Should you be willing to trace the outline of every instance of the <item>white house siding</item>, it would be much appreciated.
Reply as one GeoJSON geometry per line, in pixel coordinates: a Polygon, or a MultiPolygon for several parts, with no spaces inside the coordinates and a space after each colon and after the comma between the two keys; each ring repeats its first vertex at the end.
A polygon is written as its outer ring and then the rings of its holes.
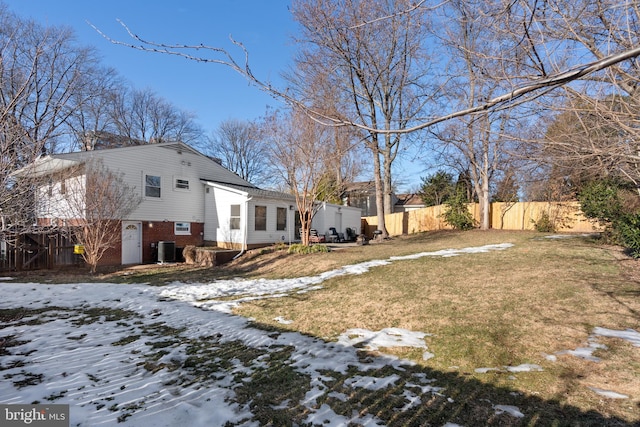
{"type": "MultiPolygon", "coordinates": [[[[51,164],[64,166],[64,160],[83,161],[100,158],[108,169],[122,174],[126,183],[135,189],[143,199],[137,209],[124,220],[148,222],[147,228],[154,222],[185,222],[203,224],[201,240],[238,248],[256,247],[281,242],[294,242],[296,234],[295,225],[296,221],[295,198],[289,194],[259,189],[212,160],[183,144],[175,143],[157,144],[56,155],[51,164]],[[152,175],[161,177],[160,198],[145,197],[145,175],[152,175]],[[267,206],[267,230],[255,230],[255,206],[267,206]],[[237,231],[230,228],[231,205],[240,205],[240,227],[237,231]],[[287,210],[287,224],[285,230],[277,230],[277,211],[279,207],[287,210]],[[174,188],[176,178],[189,181],[189,189],[174,188]]],[[[332,227],[345,234],[347,226],[360,234],[360,209],[326,203],[314,218],[312,227],[324,234],[332,227]]],[[[158,237],[149,235],[150,239],[158,237]]],[[[47,163],[41,166],[46,169],[47,163]]]]}
{"type": "Polygon", "coordinates": [[[75,176],[64,180],[64,184],[60,181],[53,181],[49,184],[39,187],[37,191],[37,199],[39,202],[36,207],[36,214],[37,218],[44,218],[52,220],[65,220],[77,218],[84,210],[83,200],[75,198],[75,203],[71,203],[68,199],[68,195],[84,191],[85,181],[85,176],[75,176]]]}
{"type": "Polygon", "coordinates": [[[290,208],[295,205],[292,201],[262,198],[258,198],[254,196],[249,203],[249,223],[247,243],[249,246],[253,246],[265,244],[271,244],[279,242],[286,243],[292,243],[295,239],[295,209],[290,208]],[[255,230],[255,206],[265,206],[267,210],[267,217],[266,230],[255,230]],[[286,230],[277,230],[277,208],[282,208],[286,209],[287,215],[286,226],[286,230]]]}
{"type": "Polygon", "coordinates": [[[204,237],[205,241],[215,242],[220,245],[230,244],[235,247],[243,245],[245,236],[243,235],[243,231],[247,222],[247,194],[239,191],[231,191],[227,189],[216,185],[206,184],[209,189],[208,193],[205,192],[206,210],[204,237]],[[240,229],[236,230],[231,230],[230,226],[231,210],[231,205],[240,205],[240,229]]]}
{"type": "Polygon", "coordinates": [[[204,233],[203,240],[210,242],[217,242],[217,232],[220,225],[220,217],[219,219],[216,200],[215,189],[210,186],[205,185],[204,206],[204,216],[205,220],[204,225],[204,233]]]}
{"type": "Polygon", "coordinates": [[[329,228],[335,227],[339,233],[344,233],[346,237],[346,227],[351,228],[356,234],[360,234],[361,226],[361,209],[356,207],[344,206],[327,203],[323,203],[321,207],[314,217],[312,223],[312,228],[316,229],[321,234],[325,234],[329,232],[329,228]]]}
{"type": "Polygon", "coordinates": [[[247,185],[248,183],[236,175],[205,156],[191,150],[183,144],[166,144],[135,146],[117,149],[65,154],[58,157],[70,159],[85,159],[93,157],[100,158],[106,167],[113,171],[124,173],[125,182],[136,189],[142,198],[142,202],[135,211],[131,213],[127,219],[153,221],[196,222],[205,222],[204,196],[204,186],[200,180],[205,179],[247,185]],[[161,176],[161,198],[144,197],[145,182],[145,175],[161,176]],[[175,189],[175,178],[189,180],[189,190],[175,189]]]}

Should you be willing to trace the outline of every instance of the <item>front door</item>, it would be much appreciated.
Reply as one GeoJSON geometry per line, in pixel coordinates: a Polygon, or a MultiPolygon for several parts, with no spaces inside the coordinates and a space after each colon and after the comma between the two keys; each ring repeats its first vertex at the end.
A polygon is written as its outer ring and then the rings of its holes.
{"type": "Polygon", "coordinates": [[[142,263],[142,248],[141,244],[142,238],[142,226],[141,222],[131,221],[122,221],[122,264],[138,264],[142,263]]]}

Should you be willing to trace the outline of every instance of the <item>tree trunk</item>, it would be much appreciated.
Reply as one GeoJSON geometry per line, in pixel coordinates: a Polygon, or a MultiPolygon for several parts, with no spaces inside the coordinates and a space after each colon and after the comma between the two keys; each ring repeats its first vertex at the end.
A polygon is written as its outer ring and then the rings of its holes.
{"type": "Polygon", "coordinates": [[[301,232],[301,244],[305,246],[309,246],[310,242],[311,214],[310,212],[300,208],[300,206],[298,206],[300,218],[301,232]]]}
{"type": "Polygon", "coordinates": [[[388,232],[386,228],[385,219],[384,199],[383,188],[384,188],[382,180],[381,171],[381,166],[378,152],[374,151],[373,155],[374,163],[374,179],[376,191],[376,200],[377,218],[378,224],[377,229],[382,232],[382,237],[385,238],[389,236],[388,232]]]}
{"type": "Polygon", "coordinates": [[[393,195],[391,169],[392,161],[389,155],[385,155],[383,164],[384,168],[382,177],[383,181],[384,210],[385,213],[393,213],[393,206],[392,193],[393,195]]]}
{"type": "Polygon", "coordinates": [[[482,180],[482,189],[481,198],[479,198],[480,205],[481,225],[482,230],[490,230],[490,205],[489,188],[489,184],[488,177],[485,175],[482,180]]]}

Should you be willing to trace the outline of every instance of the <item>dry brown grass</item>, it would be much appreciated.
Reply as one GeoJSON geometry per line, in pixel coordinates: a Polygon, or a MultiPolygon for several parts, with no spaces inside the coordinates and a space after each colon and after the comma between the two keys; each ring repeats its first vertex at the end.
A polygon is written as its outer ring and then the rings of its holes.
{"type": "MultiPolygon", "coordinates": [[[[508,389],[528,397],[521,400],[540,405],[540,399],[561,413],[567,404],[587,414],[594,410],[600,417],[618,417],[632,424],[640,421],[640,349],[620,339],[598,339],[609,348],[595,354],[603,359],[598,363],[560,354],[555,362],[546,359],[546,355],[585,346],[594,327],[640,330],[640,262],[626,257],[619,248],[602,246],[595,240],[582,237],[553,240],[534,232],[455,232],[447,231],[395,238],[383,243],[306,255],[288,255],[283,251],[255,250],[225,266],[208,269],[183,266],[149,266],[104,273],[90,280],[145,282],[160,285],[174,280],[200,282],[235,276],[276,278],[314,275],[346,265],[398,255],[501,243],[514,243],[508,250],[446,258],[426,257],[415,260],[398,261],[386,266],[374,268],[365,274],[340,277],[324,282],[321,290],[275,299],[260,300],[242,305],[236,312],[269,328],[291,330],[331,340],[351,328],[379,329],[396,327],[433,334],[425,340],[435,357],[426,361],[421,360],[422,350],[388,349],[390,353],[413,360],[431,371],[466,379],[449,385],[447,395],[476,396],[474,391],[457,389],[485,384],[490,389],[508,389]],[[514,366],[531,362],[543,366],[544,372],[517,373],[476,373],[475,368],[514,366]],[[589,386],[629,395],[629,399],[613,400],[594,393],[589,386]],[[292,320],[290,325],[279,324],[274,319],[279,316],[292,320]]],[[[76,282],[90,279],[82,274],[76,274],[76,282]]],[[[69,282],[69,277],[61,276],[52,280],[69,282]]],[[[519,408],[532,414],[538,408],[519,408]]]]}
{"type": "Polygon", "coordinates": [[[365,275],[341,277],[324,283],[320,291],[278,299],[262,300],[243,305],[237,312],[267,325],[294,330],[332,340],[349,328],[377,330],[388,327],[397,327],[434,334],[426,339],[429,349],[437,356],[425,362],[420,359],[421,351],[394,350],[390,351],[442,372],[456,372],[496,386],[512,387],[520,392],[575,406],[585,411],[595,410],[602,414],[620,416],[629,420],[640,420],[640,350],[619,339],[598,339],[610,349],[597,353],[603,361],[596,363],[561,354],[555,363],[548,360],[544,356],[585,346],[594,326],[620,330],[630,328],[640,331],[640,285],[637,274],[637,261],[627,259],[618,248],[602,247],[587,239],[579,237],[561,240],[543,239],[537,233],[470,232],[466,233],[442,233],[398,239],[373,247],[332,253],[320,260],[313,256],[300,263],[293,258],[283,271],[275,267],[268,275],[277,273],[306,275],[367,259],[384,259],[395,255],[507,242],[516,244],[508,250],[446,258],[425,257],[417,260],[395,262],[387,266],[375,268],[365,275]],[[545,371],[511,375],[500,373],[478,374],[475,368],[516,366],[524,363],[539,364],[545,371]],[[606,399],[590,390],[589,386],[625,394],[632,398],[623,400],[606,399]],[[292,324],[284,326],[273,320],[279,316],[292,320],[292,324]]]}

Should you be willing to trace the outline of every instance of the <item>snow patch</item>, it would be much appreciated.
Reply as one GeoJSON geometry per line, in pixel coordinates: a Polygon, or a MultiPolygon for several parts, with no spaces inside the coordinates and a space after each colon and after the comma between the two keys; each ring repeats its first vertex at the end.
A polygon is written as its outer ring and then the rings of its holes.
{"type": "Polygon", "coordinates": [[[514,373],[519,372],[532,372],[536,371],[538,372],[543,371],[542,367],[536,364],[522,364],[517,366],[504,366],[501,368],[479,368],[475,369],[475,372],[480,373],[486,373],[491,371],[504,372],[510,372],[514,373]]]}
{"type": "Polygon", "coordinates": [[[587,387],[599,395],[612,399],[627,399],[630,397],[629,396],[615,392],[610,390],[606,390],[594,387],[587,387]]]}
{"type": "Polygon", "coordinates": [[[275,321],[281,324],[286,324],[284,325],[292,324],[293,322],[292,320],[288,320],[281,316],[277,316],[279,317],[274,318],[275,321]]]}
{"type": "Polygon", "coordinates": [[[493,407],[495,410],[496,414],[501,415],[499,414],[506,413],[517,418],[523,418],[525,415],[520,411],[518,407],[509,405],[494,405],[493,407]]]}

